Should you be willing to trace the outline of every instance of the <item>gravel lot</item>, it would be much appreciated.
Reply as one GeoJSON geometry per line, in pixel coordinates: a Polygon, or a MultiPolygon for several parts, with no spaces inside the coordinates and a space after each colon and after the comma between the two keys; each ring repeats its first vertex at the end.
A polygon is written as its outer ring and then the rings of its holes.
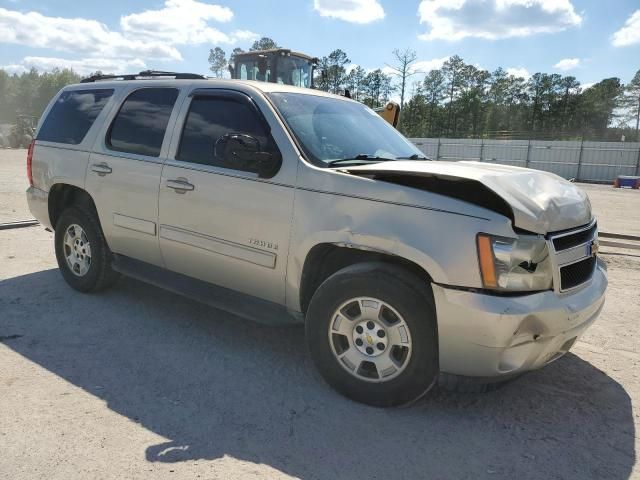
{"type": "MultiPolygon", "coordinates": [[[[435,391],[417,405],[402,409],[379,410],[350,402],[334,393],[319,377],[306,354],[301,327],[271,328],[248,322],[130,279],[122,279],[113,290],[97,295],[82,295],[68,288],[57,271],[52,248],[52,234],[37,227],[0,232],[0,479],[140,478],[302,478],[306,479],[403,478],[536,478],[617,479],[640,478],[636,457],[640,444],[637,432],[640,421],[640,255],[604,248],[610,274],[610,291],[601,317],[567,356],[494,392],[472,396],[435,391]]],[[[588,187],[603,230],[640,234],[639,191],[614,191],[604,187],[588,187]]],[[[14,186],[24,190],[24,152],[0,152],[0,210],[25,220],[25,206],[6,196],[14,186]]]]}
{"type": "Polygon", "coordinates": [[[28,209],[25,192],[28,187],[28,180],[26,174],[26,162],[27,150],[22,150],[0,149],[0,223],[31,219],[33,218],[28,209]]]}

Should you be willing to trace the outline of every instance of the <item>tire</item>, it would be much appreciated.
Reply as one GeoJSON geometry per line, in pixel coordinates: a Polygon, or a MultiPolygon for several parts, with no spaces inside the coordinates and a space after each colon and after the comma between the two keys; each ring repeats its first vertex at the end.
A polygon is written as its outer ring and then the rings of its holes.
{"type": "MultiPolygon", "coordinates": [[[[66,282],[73,288],[84,293],[101,291],[113,285],[119,279],[119,274],[111,268],[112,255],[107,245],[96,215],[79,206],[72,206],[65,210],[61,215],[56,225],[55,232],[55,249],[58,265],[61,273],[66,282]],[[77,259],[86,265],[86,272],[82,273],[82,271],[74,273],[67,259],[69,249],[65,249],[65,235],[73,225],[81,227],[82,234],[80,241],[83,245],[78,245],[78,254],[86,257],[82,252],[83,246],[86,255],[88,247],[90,261],[87,265],[83,260],[77,259]],[[89,246],[85,245],[88,240],[89,246]]],[[[69,235],[72,241],[74,237],[69,235]]]]}
{"type": "Polygon", "coordinates": [[[313,295],[306,317],[306,340],[312,359],[323,377],[335,390],[354,401],[378,407],[400,406],[416,401],[430,390],[437,381],[439,371],[436,312],[430,285],[404,269],[384,263],[363,263],[344,268],[326,279],[313,295]],[[383,348],[377,337],[387,340],[387,345],[383,348]],[[406,326],[404,337],[399,333],[402,326],[406,326]],[[379,324],[368,320],[379,319],[379,324]],[[360,335],[364,327],[364,338],[360,335]]]}

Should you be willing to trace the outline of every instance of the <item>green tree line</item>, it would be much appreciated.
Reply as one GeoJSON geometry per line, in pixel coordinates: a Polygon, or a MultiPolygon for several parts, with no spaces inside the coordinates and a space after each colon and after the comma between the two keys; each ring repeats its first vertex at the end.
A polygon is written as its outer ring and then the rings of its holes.
{"type": "Polygon", "coordinates": [[[316,88],[335,93],[339,93],[349,90],[352,97],[374,108],[386,103],[394,92],[399,97],[402,109],[399,129],[409,137],[469,137],[518,138],[620,140],[625,133],[626,139],[640,141],[640,70],[628,85],[623,85],[619,78],[608,78],[584,89],[575,77],[544,73],[535,73],[529,78],[515,76],[500,68],[490,72],[467,63],[457,55],[451,57],[438,69],[422,73],[414,67],[418,56],[411,50],[393,50],[394,64],[386,66],[386,73],[379,69],[368,72],[358,66],[349,69],[350,60],[345,52],[339,49],[321,58],[315,82],[316,88]],[[409,85],[411,77],[423,74],[424,78],[409,85]],[[613,129],[614,121],[622,126],[613,129]]]}
{"type": "MultiPolygon", "coordinates": [[[[575,77],[536,72],[529,79],[515,76],[500,68],[490,72],[467,63],[457,55],[450,58],[439,68],[424,73],[417,69],[416,53],[410,49],[393,51],[394,63],[374,70],[368,70],[356,65],[342,49],[337,49],[320,58],[316,71],[315,88],[339,94],[349,90],[351,97],[372,107],[382,106],[393,96],[399,97],[402,109],[400,130],[409,137],[471,137],[522,138],[618,140],[625,134],[627,140],[640,140],[640,70],[626,86],[617,77],[607,78],[585,89],[575,77]]],[[[39,117],[52,97],[65,85],[78,82],[82,77],[69,69],[55,69],[50,72],[39,72],[35,69],[19,74],[12,74],[0,69],[0,123],[14,123],[17,115],[31,115],[39,117]]],[[[210,51],[209,64],[214,76],[223,77],[228,73],[228,64],[241,49],[235,48],[228,59],[223,49],[216,47],[210,51]]],[[[254,42],[249,50],[259,50],[280,47],[272,38],[264,37],[254,42]]]]}
{"type": "MultiPolygon", "coordinates": [[[[348,90],[351,97],[372,107],[383,106],[393,96],[399,97],[401,106],[400,129],[408,137],[466,137],[566,139],[621,140],[623,135],[629,140],[640,140],[640,70],[628,85],[623,85],[618,77],[607,78],[586,88],[573,76],[539,72],[525,78],[509,74],[503,67],[491,72],[467,63],[457,55],[450,57],[441,68],[428,71],[419,71],[416,52],[410,49],[393,51],[393,63],[374,70],[366,70],[353,62],[344,50],[337,49],[319,59],[314,82],[315,88],[341,95],[348,90]],[[423,77],[418,81],[410,81],[415,77],[423,77]]],[[[211,50],[209,61],[215,76],[223,77],[234,54],[243,50],[235,49],[228,61],[224,51],[218,47],[211,50]]],[[[279,48],[278,43],[266,36],[252,44],[251,50],[279,48]]]]}
{"type": "MultiPolygon", "coordinates": [[[[629,118],[638,118],[640,106],[640,72],[627,87],[617,77],[607,78],[585,89],[575,77],[537,72],[527,79],[509,74],[502,68],[490,72],[466,63],[458,55],[447,59],[442,68],[429,71],[422,81],[413,84],[411,98],[405,105],[402,120],[402,131],[409,136],[478,137],[564,139],[581,138],[603,140],[620,140],[624,129],[610,127],[615,122],[630,125],[629,118]]],[[[638,125],[628,129],[629,141],[638,137],[638,125]]]]}
{"type": "Polygon", "coordinates": [[[34,69],[24,73],[11,75],[0,68],[0,123],[15,123],[17,115],[29,115],[39,117],[55,94],[66,85],[79,82],[82,77],[71,70],[65,69],[55,69],[50,72],[42,73],[34,69]]]}

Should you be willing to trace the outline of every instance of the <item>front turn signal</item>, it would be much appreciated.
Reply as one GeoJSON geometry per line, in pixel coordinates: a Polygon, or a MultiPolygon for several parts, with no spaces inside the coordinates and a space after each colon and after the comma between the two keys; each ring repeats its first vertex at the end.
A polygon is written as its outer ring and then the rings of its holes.
{"type": "Polygon", "coordinates": [[[498,285],[495,265],[495,261],[492,243],[492,239],[488,235],[479,234],[477,237],[477,244],[480,268],[483,284],[485,288],[496,288],[498,285]]]}

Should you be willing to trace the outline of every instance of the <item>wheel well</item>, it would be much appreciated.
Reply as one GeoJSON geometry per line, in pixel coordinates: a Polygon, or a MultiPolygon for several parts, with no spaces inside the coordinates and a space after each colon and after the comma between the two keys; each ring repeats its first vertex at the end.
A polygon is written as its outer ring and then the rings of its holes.
{"type": "Polygon", "coordinates": [[[300,298],[300,303],[303,314],[306,314],[310,301],[318,287],[330,276],[336,272],[350,265],[367,262],[380,262],[392,264],[404,268],[429,284],[432,280],[428,272],[415,263],[398,256],[378,252],[338,246],[333,244],[320,244],[312,248],[305,260],[301,279],[300,298]]]}
{"type": "Polygon", "coordinates": [[[90,195],[84,190],[75,186],[67,184],[55,184],[49,191],[48,209],[49,217],[52,227],[55,229],[58,220],[65,209],[72,205],[80,205],[93,212],[96,211],[95,203],[90,195]]]}

